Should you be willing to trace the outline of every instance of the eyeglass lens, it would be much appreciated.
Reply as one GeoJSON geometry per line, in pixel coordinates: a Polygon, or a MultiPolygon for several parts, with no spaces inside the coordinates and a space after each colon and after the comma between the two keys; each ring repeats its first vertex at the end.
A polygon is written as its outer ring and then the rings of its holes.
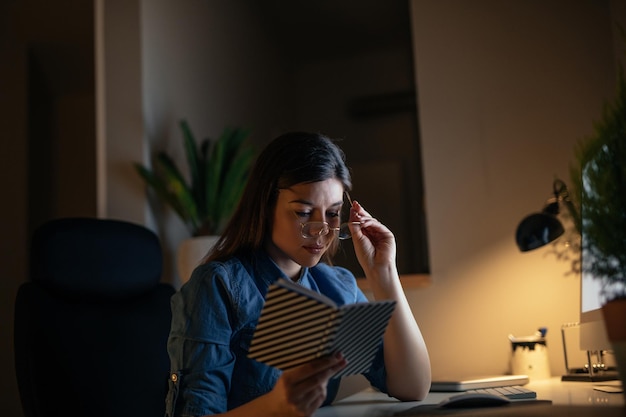
{"type": "Polygon", "coordinates": [[[344,223],[342,224],[341,224],[339,232],[338,237],[341,240],[346,240],[351,238],[351,232],[348,223],[344,223]]]}
{"type": "MultiPolygon", "coordinates": [[[[326,235],[331,231],[338,232],[338,238],[341,240],[346,240],[351,238],[351,232],[349,226],[349,222],[342,223],[339,227],[332,227],[326,222],[318,222],[315,221],[311,222],[301,223],[302,227],[301,233],[304,238],[313,238],[326,235]]],[[[352,205],[352,201],[348,193],[346,191],[344,194],[350,204],[344,204],[340,218],[348,219],[350,215],[350,209],[352,205]]]]}
{"type": "Polygon", "coordinates": [[[306,238],[312,238],[327,235],[331,230],[338,232],[338,238],[341,240],[351,239],[351,233],[349,228],[348,223],[341,224],[339,228],[332,228],[325,222],[308,222],[306,223],[302,223],[302,236],[306,238]]]}

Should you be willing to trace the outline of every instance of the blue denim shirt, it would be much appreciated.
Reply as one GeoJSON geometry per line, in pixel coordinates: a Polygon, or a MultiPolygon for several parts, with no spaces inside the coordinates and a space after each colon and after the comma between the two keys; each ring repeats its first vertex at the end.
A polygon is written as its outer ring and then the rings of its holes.
{"type": "MultiPolygon", "coordinates": [[[[173,316],[168,348],[171,364],[170,385],[166,403],[166,416],[195,416],[221,413],[246,403],[270,391],[282,372],[247,357],[248,350],[264,301],[264,297],[270,284],[280,277],[287,278],[266,253],[261,251],[247,256],[234,257],[224,262],[213,262],[197,267],[188,282],[172,297],[171,304],[173,316]]],[[[305,268],[298,282],[303,286],[322,293],[340,305],[368,300],[358,287],[352,273],[342,267],[332,267],[321,263],[312,268],[305,268]]],[[[365,375],[374,387],[387,393],[382,344],[369,372],[365,375]]],[[[336,394],[339,380],[331,379],[325,404],[331,403],[336,394]]]]}

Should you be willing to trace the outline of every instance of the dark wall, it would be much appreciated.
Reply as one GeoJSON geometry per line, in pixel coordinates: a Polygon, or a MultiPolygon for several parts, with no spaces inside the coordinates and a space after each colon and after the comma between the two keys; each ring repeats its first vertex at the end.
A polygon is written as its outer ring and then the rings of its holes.
{"type": "Polygon", "coordinates": [[[79,215],[90,216],[95,215],[95,141],[93,3],[88,1],[7,0],[0,3],[0,109],[1,113],[0,170],[3,186],[0,208],[0,230],[2,234],[0,253],[0,320],[4,323],[0,328],[0,371],[9,378],[2,378],[0,408],[6,416],[21,416],[22,412],[14,374],[13,347],[13,317],[14,299],[19,285],[26,280],[28,271],[27,260],[29,237],[33,229],[43,222],[54,217],[79,215]]]}

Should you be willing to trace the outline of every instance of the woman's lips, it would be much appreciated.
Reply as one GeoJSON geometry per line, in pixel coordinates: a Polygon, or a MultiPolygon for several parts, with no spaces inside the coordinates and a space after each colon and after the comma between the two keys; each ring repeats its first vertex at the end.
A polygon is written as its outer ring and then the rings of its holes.
{"type": "Polygon", "coordinates": [[[319,254],[323,252],[325,248],[325,246],[323,245],[307,245],[309,246],[304,246],[304,249],[310,253],[313,254],[319,254]]]}

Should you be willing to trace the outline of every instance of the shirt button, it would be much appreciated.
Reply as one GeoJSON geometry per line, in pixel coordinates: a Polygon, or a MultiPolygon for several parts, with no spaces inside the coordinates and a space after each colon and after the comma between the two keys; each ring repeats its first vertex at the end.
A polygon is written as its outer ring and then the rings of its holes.
{"type": "Polygon", "coordinates": [[[177,374],[173,373],[171,375],[171,381],[173,382],[177,382],[178,378],[177,374]]]}

